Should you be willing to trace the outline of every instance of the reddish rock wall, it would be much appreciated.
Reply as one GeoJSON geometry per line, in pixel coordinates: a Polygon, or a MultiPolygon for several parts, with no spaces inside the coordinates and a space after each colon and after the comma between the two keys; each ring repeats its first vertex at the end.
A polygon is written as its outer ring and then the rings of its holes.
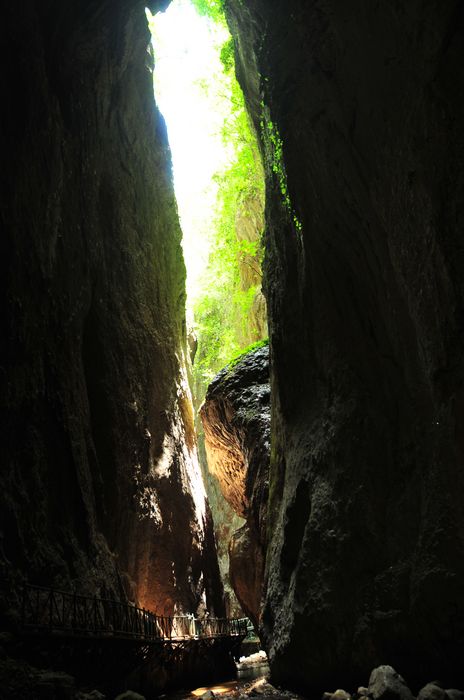
{"type": "MultiPolygon", "coordinates": [[[[3,577],[27,576],[30,581],[67,587],[74,582],[90,591],[123,593],[162,613],[171,613],[175,607],[194,611],[206,587],[210,611],[223,611],[211,524],[195,453],[191,403],[185,380],[184,268],[165,126],[154,104],[148,31],[142,2],[72,1],[59,2],[26,0],[19,4],[9,3],[2,10],[1,34],[2,70],[1,150],[0,335],[0,411],[2,428],[0,494],[2,547],[0,552],[3,577]]],[[[152,11],[162,3],[151,2],[152,11]]]]}
{"type": "Polygon", "coordinates": [[[247,521],[232,535],[229,547],[231,584],[244,611],[258,628],[261,612],[266,536],[270,431],[269,356],[268,347],[264,346],[243,355],[238,361],[219,372],[209,386],[200,414],[204,429],[206,450],[209,469],[217,478],[224,497],[236,513],[247,521]]]}

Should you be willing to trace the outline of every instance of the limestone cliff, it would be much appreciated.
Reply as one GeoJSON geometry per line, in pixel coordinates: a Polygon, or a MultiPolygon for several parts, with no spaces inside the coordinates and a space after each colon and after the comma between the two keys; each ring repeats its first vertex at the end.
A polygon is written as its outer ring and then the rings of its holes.
{"type": "Polygon", "coordinates": [[[267,584],[263,625],[274,679],[316,693],[326,688],[353,686],[377,664],[390,663],[413,683],[460,674],[464,635],[463,376],[463,245],[464,4],[456,0],[437,3],[312,0],[228,1],[226,5],[235,41],[238,74],[257,128],[261,130],[267,172],[266,283],[271,343],[272,439],[269,529],[272,535],[267,554],[267,584]]]}
{"type": "Polygon", "coordinates": [[[224,497],[236,513],[247,521],[234,534],[229,546],[231,583],[242,607],[258,628],[261,607],[265,553],[270,435],[269,350],[266,345],[247,353],[218,373],[210,385],[200,412],[205,435],[205,444],[209,469],[217,478],[224,497]]]}
{"type": "MultiPolygon", "coordinates": [[[[165,125],[154,103],[148,33],[143,2],[25,0],[22,4],[8,3],[2,10],[1,34],[2,72],[1,149],[2,153],[0,265],[1,269],[0,406],[2,430],[0,492],[2,577],[8,581],[17,576],[39,583],[83,586],[84,590],[125,595],[161,613],[195,609],[206,588],[210,611],[223,612],[210,515],[196,458],[191,402],[185,376],[184,267],[165,125]]],[[[150,2],[153,12],[163,3],[150,2]]]]}
{"type": "Polygon", "coordinates": [[[244,523],[244,519],[237,514],[223,496],[217,477],[209,472],[205,447],[205,440],[202,423],[198,415],[197,423],[197,429],[200,463],[202,470],[204,483],[213,520],[219,569],[224,591],[225,607],[227,616],[233,618],[242,618],[244,613],[236,596],[231,582],[229,546],[234,534],[244,523]]]}

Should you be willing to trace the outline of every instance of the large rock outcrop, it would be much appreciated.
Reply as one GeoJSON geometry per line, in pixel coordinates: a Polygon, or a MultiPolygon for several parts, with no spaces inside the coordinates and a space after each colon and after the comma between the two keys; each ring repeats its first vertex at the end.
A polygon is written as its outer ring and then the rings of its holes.
{"type": "Polygon", "coordinates": [[[437,3],[312,0],[229,0],[226,4],[235,42],[238,75],[262,142],[267,174],[266,290],[270,328],[273,444],[271,462],[267,585],[263,626],[274,680],[316,693],[327,687],[346,687],[383,662],[397,667],[413,683],[460,674],[464,635],[464,460],[463,242],[464,5],[458,0],[437,3]]]}
{"type": "Polygon", "coordinates": [[[231,583],[241,605],[258,628],[261,609],[265,553],[270,435],[269,347],[265,345],[245,354],[218,373],[209,386],[200,414],[204,429],[206,450],[209,470],[218,480],[223,496],[237,514],[247,521],[234,533],[229,547],[231,583]]]}
{"type": "Polygon", "coordinates": [[[230,575],[230,563],[229,546],[234,534],[244,523],[244,519],[239,516],[224,497],[219,484],[217,477],[210,473],[207,462],[206,451],[204,445],[205,439],[199,415],[196,423],[198,427],[197,431],[200,463],[202,470],[204,483],[213,520],[219,569],[224,592],[225,609],[227,617],[234,618],[243,618],[243,610],[239,603],[233,588],[230,575]]]}
{"type": "MultiPolygon", "coordinates": [[[[0,492],[1,570],[4,584],[27,576],[31,582],[125,595],[160,613],[195,609],[206,590],[210,611],[223,612],[211,521],[196,456],[192,407],[185,375],[184,267],[165,125],[153,101],[149,37],[143,2],[25,0],[2,7],[1,40],[2,66],[0,244],[0,410],[2,430],[0,492]]],[[[153,12],[168,3],[149,2],[153,12]]]]}

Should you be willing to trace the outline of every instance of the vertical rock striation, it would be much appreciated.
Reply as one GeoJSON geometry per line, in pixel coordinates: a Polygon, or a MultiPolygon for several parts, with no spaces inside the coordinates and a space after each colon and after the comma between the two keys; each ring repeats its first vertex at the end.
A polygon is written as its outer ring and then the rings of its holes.
{"type": "MultiPolygon", "coordinates": [[[[195,609],[206,588],[210,609],[222,613],[222,602],[210,517],[196,457],[191,401],[185,375],[184,267],[165,125],[154,103],[148,30],[142,2],[94,0],[61,2],[26,0],[19,4],[9,3],[2,10],[1,38],[3,107],[0,115],[2,157],[1,190],[0,406],[2,427],[0,497],[2,547],[0,553],[3,578],[10,579],[20,573],[34,582],[67,586],[74,582],[88,590],[124,594],[161,613],[195,609]]],[[[163,3],[151,2],[153,12],[163,3]]]]}
{"type": "Polygon", "coordinates": [[[413,683],[460,674],[464,634],[463,378],[463,228],[464,8],[457,0],[432,3],[302,1],[228,0],[228,14],[235,41],[238,74],[257,128],[261,128],[267,175],[267,240],[266,285],[271,342],[272,435],[269,529],[272,534],[267,553],[267,584],[263,625],[274,679],[312,692],[354,684],[376,665],[390,663],[413,683]]]}
{"type": "Polygon", "coordinates": [[[243,609],[258,629],[261,612],[266,536],[270,434],[269,350],[266,345],[247,353],[218,373],[209,386],[200,414],[205,434],[205,445],[210,472],[217,477],[223,496],[238,516],[246,521],[233,535],[229,546],[230,566],[230,578],[232,586],[243,609]]]}

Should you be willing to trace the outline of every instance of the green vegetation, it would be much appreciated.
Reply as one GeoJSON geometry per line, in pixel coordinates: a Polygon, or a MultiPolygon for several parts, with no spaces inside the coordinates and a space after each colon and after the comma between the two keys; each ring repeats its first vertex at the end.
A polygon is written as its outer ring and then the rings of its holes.
{"type": "Polygon", "coordinates": [[[227,369],[231,370],[248,354],[253,351],[258,349],[269,345],[269,338],[262,339],[264,340],[257,341],[249,345],[244,349],[239,352],[236,356],[231,359],[227,366],[227,369]]]}
{"type": "Polygon", "coordinates": [[[197,10],[200,15],[206,16],[210,17],[213,21],[225,24],[226,22],[224,14],[224,4],[223,0],[191,0],[192,4],[197,10]]]}
{"type": "MultiPolygon", "coordinates": [[[[221,58],[223,73],[221,91],[229,95],[230,111],[223,124],[222,137],[230,152],[229,164],[223,171],[216,174],[217,194],[215,210],[212,214],[210,232],[210,250],[208,266],[193,306],[198,343],[198,349],[193,369],[198,394],[219,370],[240,354],[250,342],[259,341],[264,333],[253,312],[256,297],[260,292],[262,251],[261,236],[264,223],[264,176],[255,134],[245,108],[243,95],[234,75],[234,45],[231,37],[221,48],[221,58]]],[[[192,0],[199,11],[215,19],[222,4],[219,0],[192,0]]],[[[205,84],[203,89],[207,90],[211,87],[205,84]]]]}
{"type": "Polygon", "coordinates": [[[284,206],[291,218],[295,228],[298,232],[302,232],[302,225],[295,212],[292,206],[288,189],[287,180],[283,159],[283,142],[281,138],[277,127],[269,118],[265,116],[266,110],[263,102],[261,105],[263,115],[260,124],[263,140],[267,148],[267,153],[270,163],[271,170],[275,174],[281,194],[284,206]]]}

